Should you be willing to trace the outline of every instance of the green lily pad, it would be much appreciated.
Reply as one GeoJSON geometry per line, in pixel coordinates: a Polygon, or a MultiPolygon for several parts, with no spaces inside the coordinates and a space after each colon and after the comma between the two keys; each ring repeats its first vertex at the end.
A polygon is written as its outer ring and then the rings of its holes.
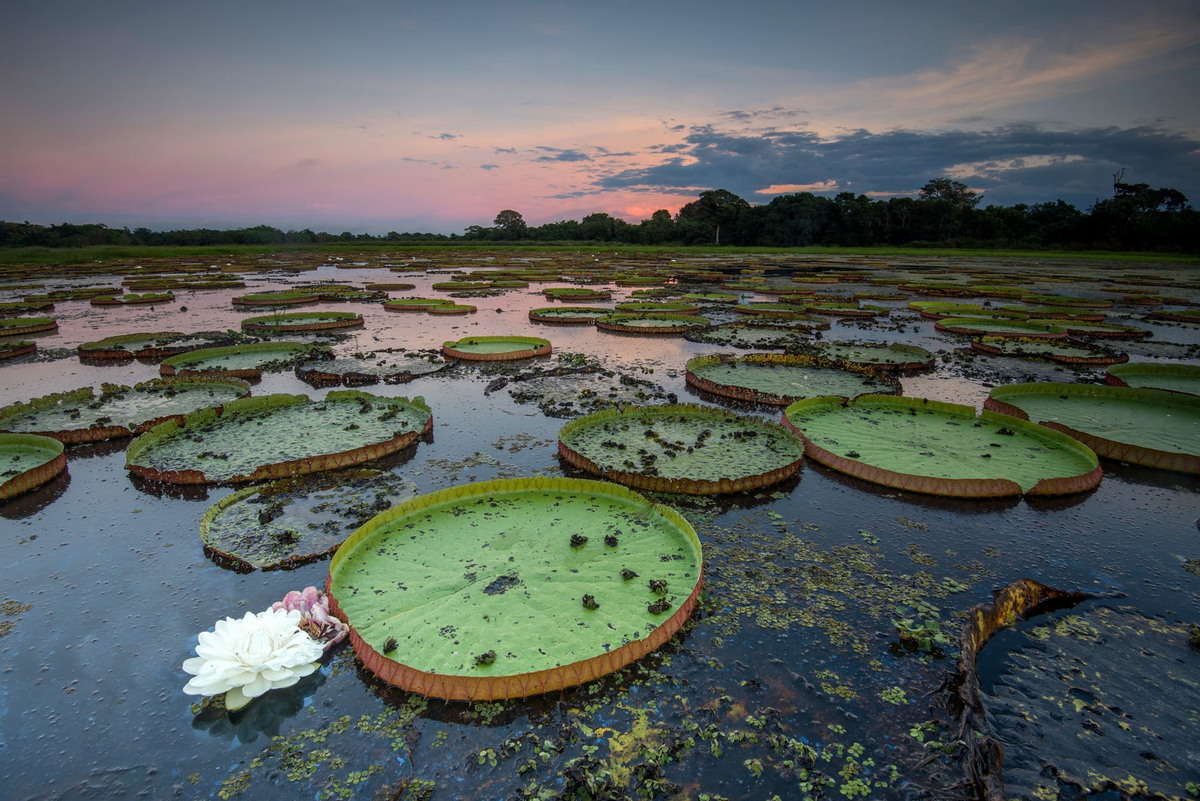
{"type": "Polygon", "coordinates": [[[1024,494],[1051,495],[1082,491],[1098,485],[1102,475],[1095,453],[1069,436],[1030,425],[1027,421],[987,411],[977,417],[973,407],[905,397],[873,395],[846,402],[839,397],[811,398],[790,405],[784,412],[784,422],[804,437],[806,455],[836,470],[882,485],[923,493],[961,497],[1004,497],[1024,494]]]}
{"type": "Polygon", "coordinates": [[[417,492],[412,482],[390,473],[373,470],[347,470],[290,478],[238,490],[210,507],[200,521],[200,536],[206,553],[218,563],[238,571],[289,569],[318,560],[332,554],[351,533],[378,513],[414,496],[417,492]]]}
{"type": "Polygon", "coordinates": [[[1113,366],[1108,369],[1105,378],[1110,385],[1137,388],[1156,389],[1193,395],[1200,395],[1200,366],[1178,363],[1150,363],[1140,362],[1113,366]]]}
{"type": "Polygon", "coordinates": [[[614,313],[611,308],[597,307],[558,306],[560,307],[546,307],[531,309],[528,314],[530,319],[536,322],[570,324],[593,324],[597,318],[614,313]]]}
{"type": "Polygon", "coordinates": [[[679,302],[624,302],[616,304],[615,309],[616,313],[626,313],[643,315],[659,313],[689,315],[699,313],[700,308],[694,304],[679,302]]]}
{"type": "Polygon", "coordinates": [[[678,631],[696,603],[702,575],[701,546],[692,527],[673,509],[652,503],[636,493],[605,482],[552,478],[489,481],[456,487],[415,498],[372,519],[342,544],[331,562],[327,587],[333,611],[351,625],[351,642],[366,667],[384,681],[424,695],[464,700],[523,697],[584,683],[623,667],[659,647],[678,631]]]}
{"type": "Polygon", "coordinates": [[[1053,340],[1044,340],[1010,337],[981,337],[971,341],[971,349],[984,353],[1025,358],[1041,359],[1068,364],[1109,365],[1127,361],[1128,355],[1090,346],[1075,341],[1053,340]]]}
{"type": "Polygon", "coordinates": [[[543,338],[515,336],[475,336],[444,342],[442,349],[444,354],[453,358],[476,361],[498,361],[524,359],[551,354],[552,348],[550,341],[543,338]]]}
{"type": "Polygon", "coordinates": [[[0,342],[0,360],[10,359],[36,352],[37,350],[37,343],[26,340],[10,340],[12,341],[0,342]]]}
{"type": "Polygon", "coordinates": [[[803,455],[803,442],[782,426],[711,407],[681,404],[628,409],[602,410],[565,424],[559,434],[559,457],[578,468],[642,490],[690,494],[711,494],[739,492],[771,485],[794,475],[800,468],[803,455]]]}
{"type": "Polygon", "coordinates": [[[102,360],[161,359],[208,347],[219,347],[231,345],[240,335],[223,332],[188,334],[177,332],[153,332],[115,335],[96,341],[84,343],[78,346],[77,353],[81,359],[102,360]]]}
{"type": "Polygon", "coordinates": [[[260,378],[263,372],[276,372],[291,368],[305,361],[333,355],[330,347],[293,342],[266,342],[195,350],[165,359],[160,365],[160,373],[164,375],[197,375],[230,376],[254,380],[260,378]]]}
{"type": "Polygon", "coordinates": [[[554,287],[542,289],[542,294],[551,299],[558,300],[566,300],[574,302],[581,302],[604,301],[611,299],[611,292],[607,290],[592,289],[585,287],[554,287]]]}
{"type": "Polygon", "coordinates": [[[686,332],[684,336],[688,341],[747,349],[791,349],[802,348],[812,342],[811,331],[830,328],[829,322],[817,320],[799,320],[789,318],[786,324],[732,322],[686,332]]]}
{"type": "Polygon", "coordinates": [[[433,307],[441,305],[453,305],[452,301],[448,299],[434,299],[409,297],[409,298],[392,299],[385,302],[383,306],[387,311],[408,312],[424,312],[433,307]]]}
{"type": "Polygon", "coordinates": [[[1042,322],[1030,320],[1025,321],[975,317],[942,318],[934,324],[937,330],[963,334],[1001,336],[1014,336],[1030,338],[1061,339],[1067,336],[1065,329],[1050,322],[1042,322]]]}
{"type": "Polygon", "coordinates": [[[842,365],[832,360],[814,356],[769,354],[752,354],[741,357],[720,354],[692,358],[686,364],[686,381],[688,385],[703,391],[748,402],[785,406],[801,398],[828,395],[851,397],[866,394],[900,393],[900,382],[868,368],[842,365]]]}
{"type": "Polygon", "coordinates": [[[403,383],[444,369],[451,364],[437,351],[410,351],[389,349],[347,358],[309,361],[296,367],[297,377],[315,386],[342,384],[349,386],[359,386],[383,381],[387,383],[403,383]]]}
{"type": "Polygon", "coordinates": [[[310,304],[321,302],[316,289],[295,289],[268,292],[254,293],[232,298],[233,305],[260,306],[277,306],[310,304]]]}
{"type": "Polygon", "coordinates": [[[106,295],[90,298],[90,304],[96,306],[115,306],[151,304],[173,302],[176,297],[170,292],[164,293],[150,293],[138,294],[134,293],[117,296],[106,295]]]}
{"type": "Polygon", "coordinates": [[[126,467],[132,473],[151,480],[187,484],[242,482],[299,475],[361,464],[403,450],[432,429],[432,415],[422,398],[384,398],[353,390],[333,391],[319,402],[302,395],[271,395],[245,398],[228,404],[221,410],[208,409],[160,424],[134,440],[126,451],[126,467]]]}
{"type": "Polygon", "coordinates": [[[181,377],[155,379],[131,386],[103,383],[99,396],[89,387],[43,396],[27,402],[19,402],[0,409],[0,430],[21,433],[36,433],[67,443],[93,442],[140,433],[161,422],[209,407],[218,407],[249,394],[249,385],[244,381],[232,378],[181,377]]]}
{"type": "Polygon", "coordinates": [[[262,315],[243,319],[240,324],[243,332],[259,334],[286,334],[296,332],[334,330],[345,328],[361,327],[364,323],[362,315],[351,312],[326,311],[328,312],[297,312],[284,314],[262,315]]]}
{"type": "Polygon", "coordinates": [[[1152,389],[1137,389],[1108,386],[1046,382],[1009,385],[993,388],[985,402],[985,408],[1030,419],[1079,439],[1101,456],[1135,464],[1200,474],[1200,397],[1152,389]]]}
{"type": "Polygon", "coordinates": [[[0,318],[0,336],[6,337],[57,330],[59,325],[54,319],[42,317],[23,317],[19,318],[0,318]]]}
{"type": "Polygon", "coordinates": [[[66,470],[67,461],[63,444],[55,439],[39,435],[3,433],[0,437],[0,500],[6,500],[33,489],[49,481],[66,470]]]}
{"type": "Polygon", "coordinates": [[[598,318],[595,322],[597,328],[608,331],[643,334],[679,334],[688,331],[707,327],[710,321],[698,315],[661,313],[652,314],[614,313],[598,318]]]}
{"type": "Polygon", "coordinates": [[[922,347],[898,343],[886,344],[847,342],[820,342],[811,344],[812,349],[819,355],[843,363],[868,367],[883,371],[904,372],[932,368],[936,361],[935,355],[922,347]]]}

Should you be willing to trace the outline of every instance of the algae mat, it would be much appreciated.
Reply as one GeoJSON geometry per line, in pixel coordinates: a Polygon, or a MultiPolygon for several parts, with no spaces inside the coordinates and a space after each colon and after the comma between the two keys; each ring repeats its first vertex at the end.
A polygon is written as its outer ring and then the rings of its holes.
{"type": "Polygon", "coordinates": [[[616,670],[654,649],[678,630],[693,608],[701,580],[701,546],[692,528],[678,513],[623,488],[597,481],[546,478],[487,481],[424,495],[375,517],[344,542],[331,563],[328,586],[340,616],[352,625],[352,643],[365,664],[384,680],[423,694],[460,699],[519,697],[575,685],[616,670]]]}

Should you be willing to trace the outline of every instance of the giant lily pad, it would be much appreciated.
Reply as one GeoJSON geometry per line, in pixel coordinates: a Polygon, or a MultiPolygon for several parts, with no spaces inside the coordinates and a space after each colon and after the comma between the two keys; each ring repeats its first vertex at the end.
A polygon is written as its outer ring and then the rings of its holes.
{"type": "Polygon", "coordinates": [[[1103,476],[1095,453],[1071,437],[1032,425],[1028,421],[986,411],[977,418],[973,407],[916,398],[874,395],[848,402],[836,397],[812,398],[796,402],[784,410],[783,421],[805,438],[805,454],[828,467],[877,484],[921,493],[974,498],[1065,494],[1094,488],[1103,476]]]}
{"type": "Polygon", "coordinates": [[[597,328],[608,331],[643,334],[679,334],[691,330],[700,329],[708,326],[709,320],[698,315],[662,313],[652,314],[614,313],[598,318],[595,322],[597,328]]]}
{"type": "Polygon", "coordinates": [[[335,330],[346,328],[362,327],[364,323],[362,315],[351,312],[325,311],[327,312],[297,312],[284,314],[262,315],[243,319],[240,324],[243,332],[259,334],[285,334],[297,332],[335,330]]]}
{"type": "Polygon", "coordinates": [[[155,332],[114,335],[97,341],[84,343],[78,346],[77,353],[81,359],[98,360],[162,359],[199,349],[232,344],[240,335],[224,332],[185,334],[178,332],[155,332]]]}
{"type": "Polygon", "coordinates": [[[984,353],[1025,358],[1043,359],[1066,364],[1095,365],[1106,365],[1117,364],[1128,360],[1128,355],[1098,348],[1074,341],[1051,340],[1005,337],[980,337],[971,341],[971,349],[984,353]]]}
{"type": "Polygon", "coordinates": [[[793,476],[801,467],[804,443],[792,433],[775,424],[710,407],[691,405],[667,405],[643,408],[602,410],[565,424],[559,434],[559,456],[573,466],[641,490],[693,494],[733,493],[764,487],[793,476]]]}
{"type": "Polygon", "coordinates": [[[691,358],[686,365],[686,381],[688,385],[703,391],[748,402],[785,406],[801,398],[823,395],[850,397],[866,394],[900,393],[899,381],[868,368],[843,365],[831,360],[813,356],[770,354],[752,354],[741,357],[720,354],[691,358]]]}
{"type": "Polygon", "coordinates": [[[1156,389],[1193,395],[1200,395],[1200,366],[1178,363],[1150,363],[1140,362],[1113,366],[1108,369],[1105,377],[1106,383],[1115,386],[1156,389]]]}
{"type": "Polygon", "coordinates": [[[0,435],[0,500],[5,500],[34,489],[65,471],[67,462],[63,444],[55,439],[38,435],[5,433],[0,435]]]}
{"type": "Polygon", "coordinates": [[[657,649],[679,630],[696,604],[702,575],[701,546],[692,527],[676,511],[606,482],[553,478],[483,481],[421,496],[376,516],[347,539],[332,559],[327,586],[335,613],[351,625],[351,643],[365,666],[383,681],[423,695],[460,700],[480,700],[531,696],[587,682],[614,671],[657,649]]]}
{"type": "Polygon", "coordinates": [[[25,402],[19,402],[0,409],[0,431],[40,434],[70,444],[98,441],[141,433],[161,422],[209,407],[217,407],[249,394],[249,384],[236,378],[181,377],[151,380],[131,386],[103,383],[99,397],[91,386],[44,396],[25,402]]]}
{"type": "Polygon", "coordinates": [[[986,408],[1036,421],[1047,427],[1064,432],[1085,443],[1101,456],[1140,465],[1200,474],[1200,398],[1161,390],[1047,382],[1009,385],[993,388],[985,402],[986,408]]]}
{"type": "Polygon", "coordinates": [[[553,300],[562,300],[574,302],[584,302],[605,301],[610,299],[612,294],[610,291],[583,287],[553,287],[542,290],[542,294],[553,300]]]}
{"type": "Polygon", "coordinates": [[[256,306],[277,306],[310,304],[320,302],[320,297],[315,289],[295,289],[268,292],[254,293],[232,298],[233,305],[256,306]]]}
{"type": "Polygon", "coordinates": [[[813,330],[830,328],[830,323],[822,321],[789,319],[786,324],[742,323],[738,322],[726,323],[686,332],[684,336],[689,341],[748,349],[790,349],[802,347],[811,342],[811,334],[813,330]]]}
{"type": "Polygon", "coordinates": [[[127,294],[118,296],[108,295],[98,296],[90,299],[90,304],[96,306],[109,306],[142,305],[173,302],[176,297],[170,292],[160,293],[127,294]]]}
{"type": "Polygon", "coordinates": [[[15,358],[33,353],[37,351],[37,343],[26,340],[12,340],[10,341],[0,342],[0,360],[15,358]]]}
{"type": "Polygon", "coordinates": [[[201,520],[200,535],[206,553],[218,563],[238,571],[289,569],[329,556],[356,529],[376,514],[416,494],[412,482],[390,473],[374,470],[347,470],[290,478],[238,490],[210,507],[201,520]]]}
{"type": "Polygon", "coordinates": [[[352,358],[346,358],[310,361],[298,366],[295,371],[301,379],[315,386],[337,384],[356,386],[376,383],[381,380],[387,383],[403,383],[445,368],[450,364],[438,351],[410,351],[389,349],[365,354],[357,354],[352,358]]]}
{"type": "Polygon", "coordinates": [[[1061,339],[1067,336],[1065,329],[1052,324],[1029,320],[1024,321],[988,318],[960,317],[939,319],[935,324],[936,329],[953,333],[976,335],[1005,336],[1050,339],[1061,339]]]}
{"type": "Polygon", "coordinates": [[[20,318],[0,318],[0,337],[6,337],[58,330],[58,324],[53,318],[47,318],[24,317],[20,318]]]}
{"type": "Polygon", "coordinates": [[[127,450],[126,467],[134,474],[154,480],[184,484],[242,482],[299,475],[361,464],[403,450],[432,429],[432,414],[421,398],[384,398],[353,390],[330,392],[323,401],[313,401],[304,395],[273,395],[245,398],[226,405],[222,410],[208,409],[160,424],[133,441],[127,450]]]}
{"type": "Polygon", "coordinates": [[[392,299],[385,302],[383,306],[387,311],[406,312],[425,312],[434,307],[442,305],[456,305],[448,299],[433,299],[410,297],[407,298],[392,299]]]}
{"type": "Polygon", "coordinates": [[[812,344],[813,350],[824,357],[847,364],[868,367],[881,371],[904,372],[932,368],[936,359],[932,353],[922,347],[897,343],[886,344],[849,342],[822,342],[812,344]]]}
{"type": "Polygon", "coordinates": [[[165,359],[160,365],[160,373],[167,376],[178,375],[184,376],[195,375],[230,376],[254,380],[260,378],[262,373],[287,369],[307,360],[331,356],[333,351],[327,347],[294,342],[267,342],[196,350],[165,359]]]}
{"type": "Polygon", "coordinates": [[[612,309],[603,307],[592,307],[560,306],[558,307],[546,307],[531,309],[528,314],[530,319],[536,322],[567,324],[593,324],[597,318],[614,313],[612,309]]]}
{"type": "Polygon", "coordinates": [[[444,342],[442,350],[446,355],[455,358],[474,361],[497,361],[522,359],[548,355],[552,349],[550,341],[543,338],[515,336],[473,336],[454,341],[444,342]]]}

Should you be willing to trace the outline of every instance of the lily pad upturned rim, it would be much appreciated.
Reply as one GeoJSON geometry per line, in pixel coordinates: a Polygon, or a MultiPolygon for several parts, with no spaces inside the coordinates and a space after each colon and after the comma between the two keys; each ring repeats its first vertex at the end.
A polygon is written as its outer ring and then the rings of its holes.
{"type": "Polygon", "coordinates": [[[717,407],[694,404],[672,404],[628,409],[616,408],[603,409],[570,421],[559,430],[558,453],[561,459],[574,467],[641,491],[696,495],[732,494],[770,486],[793,476],[800,470],[803,460],[804,440],[789,428],[766,420],[738,415],[717,407]],[[718,479],[672,478],[625,470],[606,469],[569,446],[564,440],[579,429],[591,427],[612,418],[640,415],[644,417],[671,416],[680,414],[726,418],[733,416],[746,425],[780,432],[794,438],[800,455],[791,462],[761,473],[732,478],[725,477],[718,479]]]}
{"type": "Polygon", "coordinates": [[[442,352],[449,357],[472,361],[497,361],[516,360],[549,355],[552,351],[552,343],[544,338],[521,336],[468,336],[456,340],[443,342],[442,352]],[[510,350],[486,353],[481,353],[464,350],[459,347],[476,343],[490,343],[497,344],[507,342],[515,346],[510,350]]]}
{"type": "Polygon", "coordinates": [[[1200,394],[1146,384],[1135,387],[1128,382],[1129,378],[1139,376],[1152,378],[1162,376],[1183,378],[1193,380],[1200,380],[1200,366],[1178,363],[1136,362],[1128,363],[1115,364],[1106,371],[1105,382],[1111,386],[1135,388],[1149,388],[1169,392],[1177,392],[1181,394],[1200,394]]]}
{"type": "Polygon", "coordinates": [[[0,336],[6,337],[57,330],[59,326],[56,320],[52,318],[9,318],[0,320],[0,336]]]}
{"type": "Polygon", "coordinates": [[[63,443],[53,438],[36,434],[8,433],[0,433],[0,454],[7,447],[17,446],[25,448],[33,448],[45,451],[46,460],[0,483],[0,500],[6,500],[34,489],[48,482],[66,470],[67,459],[63,443]]]}
{"type": "Polygon", "coordinates": [[[528,313],[529,319],[533,321],[543,323],[577,325],[593,325],[597,318],[614,313],[610,308],[587,306],[559,306],[557,307],[542,307],[531,309],[528,313]]]}
{"type": "Polygon", "coordinates": [[[821,354],[839,363],[867,367],[878,371],[900,373],[914,372],[931,368],[936,364],[937,356],[923,347],[901,343],[863,343],[834,341],[822,343],[821,348],[826,351],[821,354]],[[901,355],[907,359],[894,361],[859,359],[845,355],[837,355],[835,349],[840,346],[880,351],[901,355]]]}
{"type": "Polygon", "coordinates": [[[199,349],[169,357],[159,364],[160,374],[167,376],[223,376],[250,379],[261,378],[262,370],[257,367],[236,368],[225,370],[196,370],[180,366],[193,361],[249,353],[264,353],[277,352],[282,356],[288,352],[298,357],[303,354],[333,353],[328,346],[294,342],[264,342],[199,349]]]}
{"type": "Polygon", "coordinates": [[[243,319],[240,324],[242,330],[249,333],[294,332],[330,330],[345,328],[360,327],[364,325],[363,315],[352,312],[330,311],[326,312],[312,311],[310,312],[296,312],[274,315],[261,315],[243,319]]]}
{"type": "Polygon", "coordinates": [[[235,305],[262,306],[274,306],[311,304],[321,302],[318,293],[314,291],[286,290],[287,291],[255,293],[234,297],[231,302],[235,305]]]}
{"type": "Polygon", "coordinates": [[[136,333],[115,335],[99,340],[80,344],[76,349],[78,357],[99,360],[130,360],[140,356],[153,358],[159,355],[177,355],[180,351],[169,349],[169,344],[162,347],[147,347],[134,351],[119,347],[124,343],[145,341],[178,339],[186,336],[183,332],[166,332],[136,333]]]}
{"type": "MultiPolygon", "coordinates": [[[[51,438],[65,444],[79,444],[96,442],[141,434],[168,420],[181,419],[184,415],[174,414],[143,421],[132,428],[123,424],[90,426],[86,428],[48,430],[33,432],[19,432],[51,438]]],[[[225,376],[208,376],[199,375],[149,379],[132,386],[110,385],[118,391],[125,392],[176,386],[215,384],[234,388],[244,397],[250,394],[250,384],[244,380],[225,376]]],[[[95,391],[92,385],[43,396],[28,401],[11,404],[0,409],[0,430],[4,427],[6,418],[19,416],[65,402],[83,402],[95,399],[95,391]]]]}
{"type": "Polygon", "coordinates": [[[15,358],[32,353],[36,352],[38,348],[35,342],[24,340],[0,343],[0,360],[15,358]]]}
{"type": "Polygon", "coordinates": [[[1062,339],[1067,337],[1066,329],[1056,325],[1027,320],[1017,320],[960,317],[956,318],[944,318],[935,322],[935,328],[940,331],[969,335],[1006,336],[1048,339],[1062,339]]]}
{"type": "Polygon", "coordinates": [[[1061,432],[1085,444],[1102,457],[1144,466],[1200,475],[1200,454],[1172,452],[1108,438],[1071,427],[1055,421],[1034,421],[1026,411],[1006,400],[1021,394],[1043,394],[1115,397],[1162,405],[1183,405],[1200,409],[1200,397],[1154,389],[1138,389],[1105,385],[1075,384],[1052,382],[1032,382],[994,387],[984,402],[984,408],[1036,423],[1047,428],[1061,432]]]}
{"type": "Polygon", "coordinates": [[[229,484],[291,477],[326,470],[340,469],[365,463],[401,451],[432,431],[432,413],[422,397],[412,398],[375,396],[355,390],[330,391],[324,398],[325,402],[355,401],[358,397],[370,397],[374,400],[415,408],[428,414],[424,426],[419,430],[400,432],[391,438],[344,451],[311,455],[283,461],[258,465],[252,472],[221,479],[212,479],[197,469],[162,470],[134,463],[136,459],[151,446],[192,423],[203,423],[215,417],[227,416],[271,406],[285,406],[316,403],[309,396],[280,394],[247,397],[236,400],[219,409],[211,408],[160,423],[137,437],[126,449],[126,470],[148,480],[177,484],[229,484]]]}
{"type": "Polygon", "coordinates": [[[710,323],[708,319],[696,314],[646,313],[647,314],[621,313],[617,312],[595,319],[595,326],[601,330],[624,333],[647,334],[679,334],[691,330],[708,327],[710,323]],[[635,325],[631,323],[644,320],[661,321],[662,325],[635,325]]]}
{"type": "MultiPolygon", "coordinates": [[[[735,384],[723,384],[704,377],[695,371],[708,365],[736,362],[762,366],[822,368],[853,373],[861,377],[874,379],[888,386],[897,394],[901,394],[901,383],[896,377],[871,368],[821,356],[771,353],[753,353],[740,356],[729,354],[718,354],[694,357],[686,362],[685,383],[706,392],[747,402],[779,406],[786,406],[805,396],[782,395],[735,384]]],[[[860,394],[883,394],[876,391],[860,394]]]]}
{"type": "Polygon", "coordinates": [[[685,624],[697,604],[703,581],[703,566],[700,541],[690,523],[671,507],[653,503],[639,494],[621,486],[596,480],[550,477],[499,479],[458,486],[419,496],[382,513],[366,523],[347,538],[331,560],[325,588],[329,598],[331,612],[350,625],[349,641],[365,667],[384,682],[421,695],[452,700],[477,701],[528,697],[583,684],[614,672],[656,650],[672,638],[685,624]],[[387,657],[365,642],[338,603],[337,575],[340,567],[378,528],[404,516],[442,506],[452,507],[455,502],[509,493],[546,492],[599,494],[644,505],[680,530],[694,548],[698,578],[687,597],[666,619],[644,638],[632,641],[617,648],[564,665],[526,673],[503,676],[473,676],[424,672],[387,657]]]}
{"type": "Polygon", "coordinates": [[[1007,478],[961,479],[925,476],[891,470],[832,452],[815,444],[790,418],[791,414],[819,408],[848,407],[855,404],[882,404],[903,407],[918,407],[948,415],[976,420],[975,407],[920,398],[882,395],[866,395],[849,402],[835,396],[816,397],[798,401],[783,410],[782,423],[802,438],[805,444],[805,455],[834,470],[880,485],[925,494],[966,498],[992,498],[1061,495],[1087,491],[1099,484],[1103,474],[1095,453],[1085,444],[1065,433],[1054,431],[1038,430],[1038,426],[1023,418],[986,409],[977,417],[1003,423],[1007,427],[1020,429],[1037,437],[1048,439],[1086,456],[1095,466],[1090,471],[1074,476],[1045,478],[1038,480],[1030,490],[1024,492],[1016,481],[1007,478]]]}
{"type": "Polygon", "coordinates": [[[1129,354],[1107,351],[1085,343],[1068,341],[1036,339],[1023,337],[1007,337],[986,336],[973,339],[969,345],[973,350],[994,355],[1026,355],[1019,352],[1021,344],[1033,345],[1043,349],[1031,355],[1064,364],[1090,365],[1101,366],[1119,364],[1128,360],[1129,354]],[[1055,346],[1064,349],[1079,349],[1092,351],[1095,355],[1083,356],[1054,352],[1055,346]],[[1018,348],[1016,354],[1010,348],[1018,348]]]}
{"type": "Polygon", "coordinates": [[[403,312],[425,312],[431,307],[443,305],[453,305],[453,301],[447,298],[434,299],[410,297],[386,300],[383,304],[383,308],[388,311],[403,312]]]}

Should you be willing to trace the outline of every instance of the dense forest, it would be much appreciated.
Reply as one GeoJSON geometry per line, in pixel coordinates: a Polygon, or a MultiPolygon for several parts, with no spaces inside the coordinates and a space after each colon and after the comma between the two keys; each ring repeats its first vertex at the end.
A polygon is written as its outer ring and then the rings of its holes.
{"type": "Polygon", "coordinates": [[[499,211],[490,227],[472,225],[462,234],[408,233],[390,232],[384,235],[283,230],[265,225],[233,230],[194,229],[156,232],[146,228],[112,228],[99,224],[63,224],[47,226],[0,221],[0,247],[78,247],[102,245],[169,245],[173,246],[307,244],[346,242],[611,242],[648,245],[711,245],[781,247],[829,246],[852,247],[889,246],[1101,250],[1200,253],[1200,215],[1179,190],[1123,182],[1121,173],[1114,176],[1112,197],[1097,201],[1085,212],[1061,200],[1032,204],[980,206],[982,197],[962,183],[946,178],[931,179],[916,196],[881,199],[845,192],[831,198],[805,192],[777,196],[767,204],[755,205],[724,189],[703,192],[674,215],[662,209],[636,225],[604,213],[531,227],[515,209],[499,211]]]}

